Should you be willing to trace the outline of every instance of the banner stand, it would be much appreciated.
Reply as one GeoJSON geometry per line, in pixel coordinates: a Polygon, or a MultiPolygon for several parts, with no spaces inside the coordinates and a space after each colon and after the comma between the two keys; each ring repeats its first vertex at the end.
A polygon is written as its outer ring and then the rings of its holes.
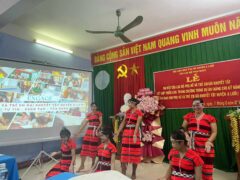
{"type": "Polygon", "coordinates": [[[44,157],[42,156],[50,158],[52,160],[48,162],[55,161],[56,163],[60,162],[54,158],[49,154],[46,152],[42,150],[43,151],[40,151],[38,155],[36,157],[31,164],[23,174],[21,177],[22,180],[29,171],[30,171],[33,166],[34,168],[34,166],[38,168],[40,173],[44,172],[43,171],[42,169],[43,163],[42,158],[44,157]]]}

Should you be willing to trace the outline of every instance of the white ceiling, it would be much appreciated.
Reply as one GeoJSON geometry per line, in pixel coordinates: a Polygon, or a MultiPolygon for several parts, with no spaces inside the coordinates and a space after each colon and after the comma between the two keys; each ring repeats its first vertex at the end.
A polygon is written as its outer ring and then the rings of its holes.
{"type": "Polygon", "coordinates": [[[240,0],[44,0],[32,8],[1,29],[1,31],[9,33],[24,39],[31,40],[40,37],[46,40],[58,42],[67,47],[73,47],[83,51],[80,52],[91,52],[122,44],[121,40],[116,38],[110,34],[95,35],[86,33],[84,29],[95,30],[116,30],[117,18],[114,11],[119,8],[123,8],[122,15],[120,19],[120,25],[123,27],[134,19],[136,16],[141,15],[144,17],[143,23],[135,28],[125,33],[126,36],[133,40],[140,39],[164,31],[205,19],[234,11],[240,10],[240,0]]]}
{"type": "Polygon", "coordinates": [[[1,4],[0,9],[0,14],[1,14],[3,13],[7,10],[19,1],[20,0],[0,0],[0,6],[1,4]]]}

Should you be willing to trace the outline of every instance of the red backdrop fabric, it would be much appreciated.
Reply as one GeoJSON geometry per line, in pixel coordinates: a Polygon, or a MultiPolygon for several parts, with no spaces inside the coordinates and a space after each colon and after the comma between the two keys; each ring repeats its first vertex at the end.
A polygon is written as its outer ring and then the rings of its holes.
{"type": "Polygon", "coordinates": [[[137,93],[140,88],[145,88],[145,76],[144,61],[144,57],[137,57],[135,58],[119,62],[114,63],[114,112],[115,114],[119,112],[120,112],[120,108],[124,103],[123,97],[125,93],[129,93],[133,96],[137,93]],[[122,77],[120,77],[122,73],[120,73],[121,69],[124,71],[126,76],[122,77]],[[126,71],[126,66],[127,68],[127,74],[126,71]],[[134,64],[135,66],[137,68],[134,68],[134,64]]]}

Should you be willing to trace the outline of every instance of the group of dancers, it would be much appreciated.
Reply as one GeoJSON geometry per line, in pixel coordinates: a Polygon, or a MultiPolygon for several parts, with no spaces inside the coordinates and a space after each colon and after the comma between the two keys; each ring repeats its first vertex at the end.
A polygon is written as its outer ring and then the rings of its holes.
{"type": "MultiPolygon", "coordinates": [[[[202,99],[194,99],[192,105],[194,111],[184,116],[184,120],[182,126],[171,134],[170,140],[172,145],[172,148],[168,155],[169,163],[169,167],[165,175],[159,175],[161,180],[166,180],[170,179],[179,180],[186,180],[190,179],[203,180],[212,180],[213,178],[214,145],[214,141],[217,135],[217,129],[216,120],[213,116],[204,113],[204,103],[202,99]]],[[[97,105],[94,103],[91,104],[91,112],[87,114],[86,118],[82,124],[79,131],[74,137],[79,137],[84,128],[88,126],[84,137],[80,154],[81,163],[79,168],[75,171],[74,168],[76,157],[75,151],[76,145],[73,139],[71,139],[71,134],[69,130],[65,128],[62,129],[60,133],[61,140],[61,158],[59,163],[57,164],[47,173],[46,178],[56,175],[63,172],[80,172],[85,168],[85,163],[86,157],[91,157],[92,161],[92,164],[90,172],[96,172],[116,169],[115,168],[115,159],[117,150],[114,144],[112,131],[106,128],[102,128],[102,113],[97,110],[97,105]]],[[[126,175],[127,167],[127,163],[132,164],[132,179],[136,179],[136,173],[138,164],[141,163],[142,157],[140,130],[143,114],[143,112],[136,107],[140,101],[132,97],[129,101],[129,109],[126,113],[124,118],[118,130],[114,135],[115,139],[122,133],[122,138],[121,155],[120,159],[123,174],[126,175]]],[[[56,155],[57,153],[52,154],[56,155]]]]}

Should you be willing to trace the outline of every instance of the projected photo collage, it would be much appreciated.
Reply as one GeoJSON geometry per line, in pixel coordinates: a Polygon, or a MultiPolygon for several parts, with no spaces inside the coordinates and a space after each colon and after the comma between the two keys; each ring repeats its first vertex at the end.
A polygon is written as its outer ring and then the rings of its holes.
{"type": "Polygon", "coordinates": [[[89,94],[90,82],[90,72],[72,72],[72,73],[61,71],[38,70],[30,69],[19,69],[7,67],[0,67],[0,130],[22,129],[41,128],[59,126],[69,126],[80,125],[82,119],[84,119],[87,112],[91,94],[89,94]]]}

